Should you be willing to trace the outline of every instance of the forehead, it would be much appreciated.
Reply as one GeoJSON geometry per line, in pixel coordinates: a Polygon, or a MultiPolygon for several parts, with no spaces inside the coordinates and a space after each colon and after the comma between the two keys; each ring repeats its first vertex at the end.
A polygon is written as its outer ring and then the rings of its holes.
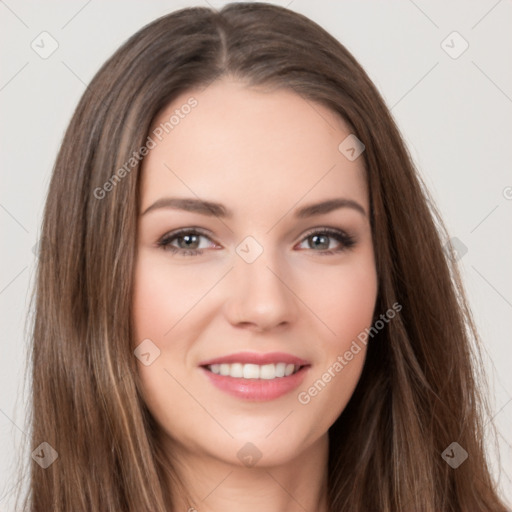
{"type": "Polygon", "coordinates": [[[251,88],[240,82],[224,79],[213,83],[203,90],[191,90],[179,96],[158,115],[154,122],[150,135],[156,144],[144,159],[142,175],[142,204],[146,205],[167,193],[174,195],[197,196],[231,204],[233,209],[261,201],[270,205],[276,201],[291,206],[307,194],[308,200],[346,194],[367,206],[367,197],[363,158],[350,161],[339,151],[338,146],[351,132],[347,124],[334,112],[287,89],[269,91],[261,88],[251,88]]]}

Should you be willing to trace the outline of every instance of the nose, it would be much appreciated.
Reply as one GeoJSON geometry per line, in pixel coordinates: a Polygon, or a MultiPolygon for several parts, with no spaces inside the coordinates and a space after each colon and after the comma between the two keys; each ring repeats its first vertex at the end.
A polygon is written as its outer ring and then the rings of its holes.
{"type": "Polygon", "coordinates": [[[298,317],[298,299],[293,291],[293,285],[289,273],[284,272],[284,266],[278,264],[277,258],[269,256],[270,251],[264,251],[256,261],[249,263],[241,259],[237,260],[230,276],[230,281],[227,285],[228,298],[224,305],[225,314],[229,322],[234,326],[248,328],[258,332],[281,328],[294,323],[298,317]]]}

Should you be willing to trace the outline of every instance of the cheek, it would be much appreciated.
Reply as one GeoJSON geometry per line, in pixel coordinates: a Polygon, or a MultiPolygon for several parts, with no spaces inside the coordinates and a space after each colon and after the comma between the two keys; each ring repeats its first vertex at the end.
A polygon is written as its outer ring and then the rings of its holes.
{"type": "Polygon", "coordinates": [[[341,413],[350,399],[361,375],[366,353],[366,330],[371,327],[376,302],[378,282],[372,253],[348,265],[329,268],[329,272],[320,272],[310,277],[316,286],[308,291],[307,302],[325,325],[324,334],[321,339],[320,360],[316,368],[301,388],[298,395],[298,401],[307,410],[314,411],[319,420],[316,428],[320,431],[329,427],[341,413]]]}
{"type": "Polygon", "coordinates": [[[136,342],[149,337],[164,341],[171,337],[170,332],[177,323],[191,310],[208,288],[208,283],[197,279],[197,273],[193,273],[192,266],[182,266],[169,264],[165,258],[142,254],[135,268],[135,280],[133,309],[136,337],[136,342]]]}
{"type": "Polygon", "coordinates": [[[350,273],[346,278],[339,281],[341,285],[331,291],[331,299],[326,309],[328,320],[338,340],[339,348],[342,349],[349,342],[357,336],[361,331],[370,326],[373,317],[377,293],[377,284],[375,275],[370,271],[364,274],[350,273]]]}
{"type": "Polygon", "coordinates": [[[179,268],[168,265],[164,258],[155,258],[141,250],[135,269],[134,279],[133,314],[135,334],[134,349],[144,340],[150,339],[156,348],[158,355],[148,366],[138,363],[138,370],[141,386],[140,390],[146,405],[160,425],[170,425],[174,423],[172,412],[176,404],[187,403],[187,396],[182,396],[182,392],[173,377],[183,382],[185,376],[180,373],[185,371],[186,339],[175,335],[181,325],[174,330],[174,326],[190,307],[188,303],[197,298],[197,290],[194,294],[194,282],[189,279],[188,286],[186,280],[187,274],[179,272],[179,268]]]}
{"type": "Polygon", "coordinates": [[[326,343],[327,352],[331,354],[333,349],[344,350],[359,333],[371,325],[377,297],[377,277],[372,254],[368,253],[357,259],[356,258],[348,264],[319,269],[315,272],[308,271],[308,284],[304,283],[301,293],[305,303],[309,305],[312,312],[321,320],[325,327],[323,338],[326,343]]]}

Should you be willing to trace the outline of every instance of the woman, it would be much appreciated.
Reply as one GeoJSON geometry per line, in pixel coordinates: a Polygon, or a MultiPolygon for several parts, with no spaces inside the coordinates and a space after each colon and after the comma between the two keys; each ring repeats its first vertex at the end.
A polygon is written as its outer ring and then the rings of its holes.
{"type": "Polygon", "coordinates": [[[473,341],[478,341],[453,258],[443,252],[444,227],[422,184],[384,102],[362,68],[341,44],[307,18],[279,7],[256,3],[226,5],[220,12],[202,8],[185,9],[163,17],[139,31],[102,67],[81,99],[66,134],[54,170],[44,215],[33,343],[33,463],[26,505],[30,511],[310,510],[325,511],[506,511],[492,483],[483,448],[482,400],[474,376],[473,341]]]}

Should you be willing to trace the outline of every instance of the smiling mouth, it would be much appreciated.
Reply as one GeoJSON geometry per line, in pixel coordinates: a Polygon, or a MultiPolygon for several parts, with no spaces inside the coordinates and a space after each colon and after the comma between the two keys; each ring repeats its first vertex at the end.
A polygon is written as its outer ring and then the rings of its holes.
{"type": "Polygon", "coordinates": [[[227,377],[248,379],[253,380],[269,380],[285,378],[293,375],[306,366],[304,365],[297,365],[289,363],[280,362],[261,365],[254,364],[232,363],[226,363],[206,365],[202,367],[215,374],[227,377]]]}

